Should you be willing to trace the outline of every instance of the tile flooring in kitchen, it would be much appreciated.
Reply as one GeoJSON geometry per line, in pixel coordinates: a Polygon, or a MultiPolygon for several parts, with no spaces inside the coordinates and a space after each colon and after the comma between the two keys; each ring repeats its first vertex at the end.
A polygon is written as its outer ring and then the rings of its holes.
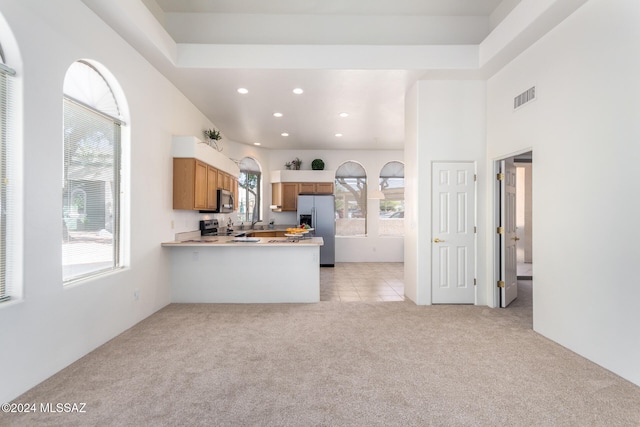
{"type": "Polygon", "coordinates": [[[404,263],[385,263],[336,263],[334,267],[320,267],[320,301],[339,301],[343,302],[360,301],[404,301],[404,263]]]}

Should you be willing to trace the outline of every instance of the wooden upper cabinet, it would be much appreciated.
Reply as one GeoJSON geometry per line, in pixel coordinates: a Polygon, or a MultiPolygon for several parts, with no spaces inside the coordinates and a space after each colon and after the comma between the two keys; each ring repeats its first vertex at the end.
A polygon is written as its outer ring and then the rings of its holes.
{"type": "Polygon", "coordinates": [[[217,184],[218,188],[223,189],[224,182],[224,178],[225,174],[223,171],[219,170],[217,172],[217,184]]]}
{"type": "Polygon", "coordinates": [[[315,194],[316,192],[316,183],[304,182],[300,183],[299,184],[299,194],[315,194]]]}
{"type": "Polygon", "coordinates": [[[304,182],[300,183],[282,182],[277,183],[272,183],[272,205],[274,205],[271,210],[278,211],[297,211],[297,196],[300,194],[333,194],[334,190],[333,183],[318,183],[304,182]]]}
{"type": "Polygon", "coordinates": [[[299,193],[299,183],[272,183],[272,203],[275,207],[271,209],[275,211],[297,211],[297,197],[299,193]]]}
{"type": "Polygon", "coordinates": [[[217,189],[222,188],[234,192],[234,209],[237,209],[237,198],[238,192],[237,179],[231,175],[217,169],[210,165],[194,158],[173,158],[173,209],[190,210],[217,210],[217,189]]]}
{"type": "Polygon", "coordinates": [[[299,183],[282,183],[282,211],[297,211],[297,199],[299,192],[299,183]]]}
{"type": "Polygon", "coordinates": [[[177,209],[198,210],[207,208],[207,200],[208,192],[207,183],[208,166],[207,164],[192,158],[173,158],[174,171],[173,178],[173,208],[177,209]]]}
{"type": "Polygon", "coordinates": [[[333,183],[316,183],[307,182],[303,183],[299,183],[299,194],[333,194],[333,183]]]}
{"type": "Polygon", "coordinates": [[[234,177],[231,178],[231,183],[232,191],[234,199],[234,210],[238,210],[239,204],[238,196],[239,196],[238,180],[234,177]]]}
{"type": "Polygon", "coordinates": [[[220,170],[218,170],[217,181],[218,188],[223,189],[228,191],[232,191],[232,179],[234,179],[235,178],[230,175],[220,170]]]}
{"type": "Polygon", "coordinates": [[[207,164],[207,210],[213,210],[217,209],[217,191],[218,187],[217,180],[218,170],[207,164]]]}
{"type": "Polygon", "coordinates": [[[316,194],[334,194],[334,184],[329,182],[330,183],[316,183],[316,194]]]}

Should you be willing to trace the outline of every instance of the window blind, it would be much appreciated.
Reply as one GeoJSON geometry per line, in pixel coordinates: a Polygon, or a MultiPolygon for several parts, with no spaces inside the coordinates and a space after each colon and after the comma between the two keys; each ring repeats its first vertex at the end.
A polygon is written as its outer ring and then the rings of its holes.
{"type": "Polygon", "coordinates": [[[120,122],[86,105],[64,98],[64,157],[63,198],[63,280],[67,282],[119,268],[119,197],[120,175],[120,122]]]}
{"type": "Polygon", "coordinates": [[[13,233],[16,227],[12,227],[14,219],[15,181],[13,177],[15,173],[13,167],[18,162],[13,161],[14,154],[15,128],[15,83],[14,79],[15,71],[0,62],[0,301],[7,301],[13,294],[14,290],[12,286],[12,264],[10,256],[16,237],[13,233]]]}

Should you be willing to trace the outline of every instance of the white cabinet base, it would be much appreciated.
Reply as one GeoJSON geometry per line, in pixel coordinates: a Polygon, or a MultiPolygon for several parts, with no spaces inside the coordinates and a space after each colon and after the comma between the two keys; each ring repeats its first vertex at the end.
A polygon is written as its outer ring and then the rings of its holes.
{"type": "Polygon", "coordinates": [[[230,243],[229,246],[171,247],[171,282],[172,302],[179,303],[310,303],[319,302],[319,246],[302,246],[262,247],[252,246],[242,247],[243,243],[230,243]]]}

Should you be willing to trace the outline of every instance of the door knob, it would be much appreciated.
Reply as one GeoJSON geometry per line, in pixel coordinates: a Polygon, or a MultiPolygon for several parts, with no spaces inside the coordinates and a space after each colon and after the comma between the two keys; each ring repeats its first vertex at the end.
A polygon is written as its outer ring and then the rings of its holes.
{"type": "Polygon", "coordinates": [[[521,239],[517,237],[514,237],[513,240],[518,241],[521,239]]]}
{"type": "Polygon", "coordinates": [[[438,238],[436,238],[432,241],[435,243],[445,242],[445,240],[442,240],[438,238]]]}

